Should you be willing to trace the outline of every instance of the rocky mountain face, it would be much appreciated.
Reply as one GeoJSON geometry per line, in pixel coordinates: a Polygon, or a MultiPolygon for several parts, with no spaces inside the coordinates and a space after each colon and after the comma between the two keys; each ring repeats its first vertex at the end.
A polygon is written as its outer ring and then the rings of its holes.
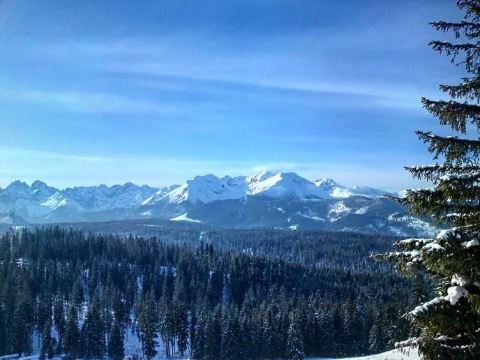
{"type": "Polygon", "coordinates": [[[300,229],[318,229],[375,233],[388,233],[409,236],[424,235],[434,232],[435,228],[423,220],[409,215],[404,208],[387,198],[385,191],[368,187],[345,187],[330,179],[323,179],[312,182],[292,173],[261,172],[251,176],[227,177],[219,178],[213,175],[198,176],[184,184],[163,188],[135,185],[131,183],[109,187],[103,185],[92,187],[77,187],[61,190],[51,187],[40,181],[36,181],[30,186],[24,182],[16,181],[0,191],[0,223],[18,225],[29,223],[52,223],[154,218],[162,218],[174,221],[192,221],[218,227],[245,228],[262,227],[300,229]]]}

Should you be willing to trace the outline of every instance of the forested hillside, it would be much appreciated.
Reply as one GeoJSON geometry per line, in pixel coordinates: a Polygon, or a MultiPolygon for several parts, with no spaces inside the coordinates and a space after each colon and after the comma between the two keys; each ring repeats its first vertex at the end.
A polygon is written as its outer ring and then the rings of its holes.
{"type": "Polygon", "coordinates": [[[374,249],[373,237],[350,234],[350,243],[347,234],[324,234],[323,240],[320,232],[258,231],[232,232],[204,232],[182,229],[179,233],[197,232],[196,242],[187,236],[183,242],[177,238],[121,236],[50,227],[4,233],[0,242],[0,355],[11,353],[27,354],[31,352],[34,337],[41,339],[42,358],[64,353],[69,358],[81,357],[91,359],[107,356],[119,360],[125,355],[124,338],[133,332],[140,339],[144,356],[149,359],[154,357],[161,348],[167,357],[175,353],[197,359],[290,359],[311,356],[357,355],[383,351],[408,335],[410,328],[401,315],[405,313],[412,291],[412,284],[390,271],[378,271],[379,265],[367,259],[369,252],[382,249],[392,239],[379,239],[380,246],[374,249]],[[304,256],[311,251],[311,259],[304,256]]]}

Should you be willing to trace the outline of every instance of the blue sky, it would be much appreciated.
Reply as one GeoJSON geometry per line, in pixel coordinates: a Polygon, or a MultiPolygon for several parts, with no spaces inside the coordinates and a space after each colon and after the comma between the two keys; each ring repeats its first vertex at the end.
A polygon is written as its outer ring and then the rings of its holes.
{"type": "Polygon", "coordinates": [[[437,120],[421,109],[420,96],[436,98],[444,96],[437,90],[440,83],[457,83],[462,73],[446,57],[434,53],[426,44],[433,39],[446,39],[427,25],[429,21],[460,18],[453,0],[354,1],[296,0],[190,0],[166,1],[80,0],[76,1],[0,0],[0,188],[17,179],[30,183],[38,179],[60,188],[81,185],[115,184],[129,182],[161,186],[181,183],[197,175],[248,175],[263,169],[294,171],[310,180],[329,177],[345,185],[369,185],[391,190],[419,186],[402,167],[433,162],[424,145],[417,140],[414,130],[439,130],[437,120]]]}

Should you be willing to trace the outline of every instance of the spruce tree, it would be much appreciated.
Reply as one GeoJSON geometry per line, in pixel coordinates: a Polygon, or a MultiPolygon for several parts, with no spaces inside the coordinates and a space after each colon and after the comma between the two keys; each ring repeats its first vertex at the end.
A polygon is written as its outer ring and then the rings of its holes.
{"type": "Polygon", "coordinates": [[[12,333],[13,351],[19,355],[32,353],[32,337],[34,326],[34,307],[31,300],[31,293],[26,283],[25,283],[21,292],[17,295],[12,324],[12,333]]]}
{"type": "Polygon", "coordinates": [[[101,359],[106,352],[105,327],[101,315],[101,311],[100,300],[96,294],[88,310],[85,321],[82,327],[81,335],[83,342],[83,356],[87,359],[101,359]]]}
{"type": "Polygon", "coordinates": [[[148,292],[145,297],[138,306],[136,313],[138,325],[138,335],[141,341],[143,354],[147,360],[149,360],[155,357],[157,353],[157,347],[159,344],[157,340],[159,323],[158,315],[155,301],[152,294],[148,292]]]}
{"type": "Polygon", "coordinates": [[[76,308],[72,305],[69,310],[66,325],[64,337],[64,351],[67,359],[74,359],[81,352],[79,348],[80,347],[80,343],[79,339],[80,333],[78,326],[78,318],[76,308]]]}
{"type": "Polygon", "coordinates": [[[59,354],[63,352],[63,339],[65,331],[66,325],[64,306],[64,302],[63,298],[60,293],[56,295],[54,304],[53,317],[54,325],[57,331],[58,335],[58,342],[56,352],[59,354]]]}
{"type": "Polygon", "coordinates": [[[288,359],[297,360],[303,360],[305,357],[303,340],[301,334],[300,328],[298,320],[293,312],[290,316],[290,323],[287,334],[286,354],[285,354],[288,359]]]}
{"type": "Polygon", "coordinates": [[[439,21],[430,23],[436,30],[453,35],[453,41],[432,41],[430,44],[434,51],[445,54],[451,58],[452,63],[465,69],[465,75],[457,85],[440,85],[440,89],[448,96],[450,100],[431,100],[423,97],[422,102],[427,111],[439,120],[440,124],[448,128],[452,136],[445,136],[422,131],[417,132],[419,139],[429,145],[428,150],[432,153],[435,165],[406,167],[414,178],[430,181],[434,187],[430,189],[408,190],[405,196],[399,201],[407,205],[413,214],[429,217],[450,230],[442,230],[432,239],[406,239],[395,244],[403,251],[383,255],[377,257],[394,259],[398,268],[404,271],[423,271],[433,276],[437,283],[438,296],[416,307],[409,315],[413,323],[418,329],[419,335],[400,345],[418,345],[420,353],[427,359],[455,359],[480,358],[480,251],[479,243],[480,227],[480,141],[479,135],[480,125],[480,0],[459,0],[456,5],[464,14],[463,20],[458,22],[439,21]]]}
{"type": "Polygon", "coordinates": [[[228,305],[223,307],[221,318],[221,333],[220,344],[221,344],[220,351],[220,357],[216,356],[217,360],[219,358],[227,360],[232,359],[242,359],[242,341],[240,331],[240,325],[237,311],[232,305],[228,305]]]}
{"type": "Polygon", "coordinates": [[[43,329],[41,351],[39,359],[42,360],[48,359],[52,359],[54,355],[54,348],[55,340],[56,339],[51,336],[52,326],[52,321],[50,317],[46,322],[43,329]]]}
{"type": "Polygon", "coordinates": [[[109,357],[113,360],[121,360],[125,357],[124,338],[124,330],[120,320],[116,318],[113,325],[110,335],[108,343],[108,353],[109,357]]]}
{"type": "MultiPolygon", "coordinates": [[[[7,352],[7,329],[6,316],[4,306],[2,302],[0,301],[0,354],[3,354],[7,352]]],[[[0,293],[0,298],[1,300],[1,291],[0,293]]]]}

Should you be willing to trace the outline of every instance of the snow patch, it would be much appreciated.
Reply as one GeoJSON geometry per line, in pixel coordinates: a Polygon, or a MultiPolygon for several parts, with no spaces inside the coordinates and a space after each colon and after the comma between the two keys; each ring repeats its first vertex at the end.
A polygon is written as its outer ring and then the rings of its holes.
{"type": "Polygon", "coordinates": [[[465,288],[464,288],[460,286],[453,286],[449,288],[448,287],[446,299],[447,300],[449,301],[451,305],[455,305],[461,297],[467,296],[468,292],[465,288]]]}
{"type": "Polygon", "coordinates": [[[326,220],[320,217],[315,214],[309,213],[306,214],[301,212],[297,212],[296,214],[300,216],[305,218],[310,219],[317,221],[325,222],[326,220]]]}
{"type": "Polygon", "coordinates": [[[0,223],[5,224],[13,224],[13,219],[10,215],[6,216],[2,218],[0,218],[0,223]]]}
{"type": "Polygon", "coordinates": [[[451,229],[441,230],[438,234],[436,238],[439,239],[446,240],[450,237],[460,238],[461,236],[457,228],[453,228],[451,229]]]}
{"type": "Polygon", "coordinates": [[[474,246],[478,246],[480,245],[478,240],[476,239],[466,242],[462,243],[462,244],[465,248],[469,248],[474,246]]]}
{"type": "Polygon", "coordinates": [[[197,223],[201,223],[201,221],[199,220],[192,219],[187,217],[188,213],[185,213],[181,215],[170,219],[170,221],[185,221],[197,223]]]}
{"type": "Polygon", "coordinates": [[[453,285],[457,285],[462,287],[470,283],[471,281],[469,278],[456,274],[452,277],[451,284],[453,285]]]}
{"type": "MultiPolygon", "coordinates": [[[[379,354],[373,355],[345,358],[335,358],[335,360],[422,360],[416,348],[405,348],[403,349],[399,349],[393,350],[379,354]]],[[[334,360],[331,358],[308,358],[305,360],[334,360]]]]}
{"type": "Polygon", "coordinates": [[[369,208],[369,206],[364,206],[366,207],[363,207],[359,209],[354,212],[356,214],[363,215],[361,214],[366,214],[369,208]]]}
{"type": "Polygon", "coordinates": [[[352,209],[351,209],[344,204],[342,200],[332,206],[331,207],[329,211],[328,216],[331,221],[335,221],[346,215],[350,213],[352,209]]]}

